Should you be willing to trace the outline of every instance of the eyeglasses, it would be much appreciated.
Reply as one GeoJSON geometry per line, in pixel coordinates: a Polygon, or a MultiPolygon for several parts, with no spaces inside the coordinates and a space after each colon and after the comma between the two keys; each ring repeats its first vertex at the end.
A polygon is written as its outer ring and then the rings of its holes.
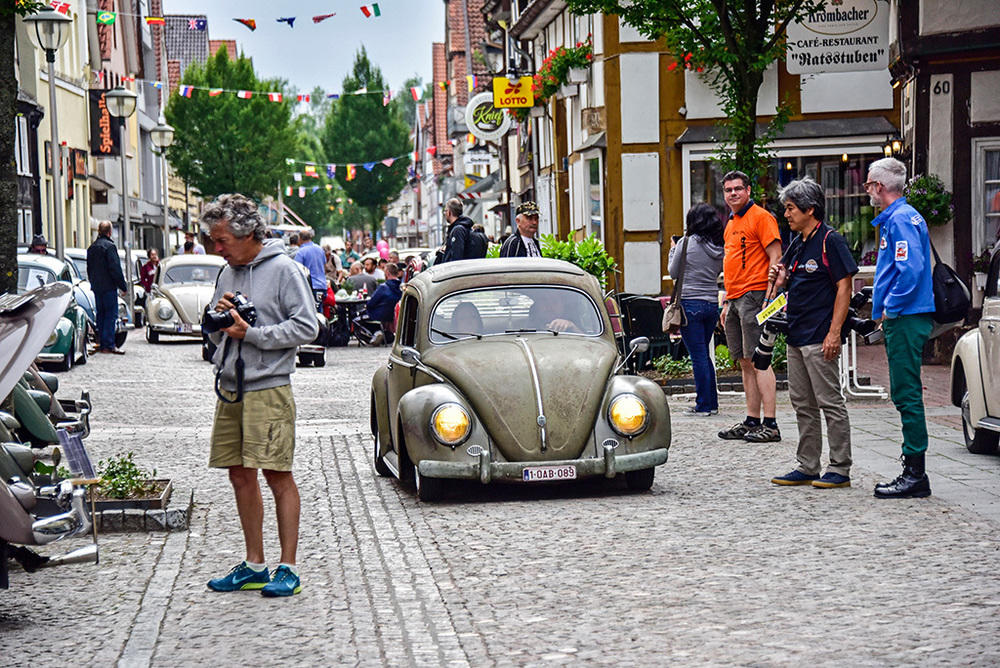
{"type": "Polygon", "coordinates": [[[724,193],[728,194],[741,192],[747,188],[744,186],[736,186],[738,187],[725,188],[723,189],[724,193]]]}
{"type": "Polygon", "coordinates": [[[881,183],[877,181],[867,181],[863,184],[863,188],[867,190],[870,186],[881,185],[881,183]]]}

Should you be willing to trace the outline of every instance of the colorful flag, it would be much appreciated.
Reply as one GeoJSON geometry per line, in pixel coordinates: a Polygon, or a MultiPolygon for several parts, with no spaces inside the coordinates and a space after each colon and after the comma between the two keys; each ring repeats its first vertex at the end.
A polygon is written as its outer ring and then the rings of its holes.
{"type": "Polygon", "coordinates": [[[208,90],[208,95],[211,97],[215,97],[220,95],[225,91],[221,88],[213,88],[208,90]]]}
{"type": "Polygon", "coordinates": [[[389,105],[391,101],[391,93],[387,92],[383,94],[383,98],[382,102],[384,107],[389,105]]]}
{"type": "Polygon", "coordinates": [[[187,85],[181,85],[178,90],[178,94],[183,97],[190,98],[193,91],[193,86],[187,85]]]}
{"type": "Polygon", "coordinates": [[[367,162],[363,164],[363,166],[366,171],[371,172],[374,167],[376,163],[374,162],[367,162]]]}
{"type": "Polygon", "coordinates": [[[288,23],[289,27],[293,29],[296,17],[282,17],[275,20],[278,22],[284,22],[288,23]]]}
{"type": "Polygon", "coordinates": [[[237,97],[241,99],[251,99],[252,95],[252,91],[243,90],[239,90],[237,93],[237,97]]]}
{"type": "Polygon", "coordinates": [[[165,17],[155,17],[151,16],[149,17],[145,17],[145,22],[149,25],[165,25],[165,17]]]}
{"type": "Polygon", "coordinates": [[[356,168],[354,164],[349,164],[345,167],[347,167],[346,180],[351,182],[356,176],[356,168]]]}
{"type": "MultiPolygon", "coordinates": [[[[269,101],[274,102],[282,102],[282,94],[277,92],[269,92],[268,97],[269,101]]],[[[247,98],[251,97],[248,93],[247,98]]]]}
{"type": "Polygon", "coordinates": [[[324,14],[311,17],[314,23],[319,23],[323,21],[336,15],[335,11],[334,13],[324,14]]]}
{"type": "Polygon", "coordinates": [[[468,87],[468,92],[472,92],[476,87],[477,83],[477,79],[476,75],[468,75],[466,76],[468,87]]]}
{"type": "Polygon", "coordinates": [[[320,178],[318,173],[315,165],[311,165],[307,164],[304,169],[306,175],[315,178],[320,178]]]}
{"type": "Polygon", "coordinates": [[[287,165],[291,166],[295,164],[295,159],[291,158],[287,158],[285,159],[286,165],[287,165]]]}
{"type": "Polygon", "coordinates": [[[313,194],[318,191],[319,187],[320,186],[313,186],[311,190],[311,194],[313,194]]]}
{"type": "Polygon", "coordinates": [[[287,186],[285,190],[285,196],[290,197],[292,196],[293,190],[292,186],[287,186]]]}
{"type": "Polygon", "coordinates": [[[116,13],[108,11],[103,11],[98,13],[96,19],[97,23],[104,25],[110,25],[114,24],[116,17],[116,13]]]}
{"type": "Polygon", "coordinates": [[[374,3],[370,6],[361,6],[361,10],[365,17],[380,16],[380,11],[379,7],[377,3],[374,3]]]}
{"type": "Polygon", "coordinates": [[[432,146],[427,149],[427,153],[432,156],[435,156],[436,154],[437,147],[436,146],[432,146]]]}
{"type": "Polygon", "coordinates": [[[297,182],[303,181],[302,180],[302,175],[300,172],[297,172],[293,173],[293,180],[297,182]]]}
{"type": "Polygon", "coordinates": [[[335,100],[340,98],[340,95],[335,93],[331,93],[326,95],[327,100],[328,99],[335,99],[335,100]]]}
{"type": "Polygon", "coordinates": [[[70,6],[70,2],[62,2],[54,1],[50,3],[50,7],[55,11],[62,14],[67,15],[69,14],[70,6]]]}
{"type": "Polygon", "coordinates": [[[233,20],[242,24],[248,28],[252,31],[256,31],[256,23],[255,19],[246,19],[234,18],[233,20]]]}
{"type": "Polygon", "coordinates": [[[326,167],[327,178],[335,178],[336,170],[336,164],[328,164],[326,167]]]}
{"type": "Polygon", "coordinates": [[[298,95],[297,96],[297,101],[300,102],[304,102],[309,103],[310,101],[310,95],[308,94],[300,94],[298,95]]]}
{"type": "Polygon", "coordinates": [[[394,164],[395,158],[388,158],[381,161],[386,167],[390,167],[394,164]]]}
{"type": "Polygon", "coordinates": [[[305,187],[299,187],[298,191],[298,195],[301,199],[305,197],[305,187]]]}
{"type": "Polygon", "coordinates": [[[160,90],[163,88],[163,83],[160,81],[150,81],[149,83],[152,87],[157,89],[160,90]]]}
{"type": "Polygon", "coordinates": [[[207,28],[207,19],[199,18],[191,18],[188,22],[188,29],[198,31],[205,31],[207,28]]]}

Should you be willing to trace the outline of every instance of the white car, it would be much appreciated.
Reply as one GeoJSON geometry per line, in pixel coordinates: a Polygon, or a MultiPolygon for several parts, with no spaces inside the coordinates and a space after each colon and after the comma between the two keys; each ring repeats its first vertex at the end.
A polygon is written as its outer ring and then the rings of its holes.
{"type": "Polygon", "coordinates": [[[951,378],[951,396],[953,404],[961,408],[966,446],[970,452],[977,454],[991,454],[996,452],[1000,438],[1000,241],[993,250],[988,271],[981,316],[978,327],[964,334],[958,342],[953,355],[951,378]]]}
{"type": "Polygon", "coordinates": [[[201,338],[201,321],[204,309],[211,301],[214,294],[216,279],[226,261],[219,255],[175,255],[161,262],[147,301],[146,340],[151,343],[158,343],[160,335],[165,334],[201,338]]]}

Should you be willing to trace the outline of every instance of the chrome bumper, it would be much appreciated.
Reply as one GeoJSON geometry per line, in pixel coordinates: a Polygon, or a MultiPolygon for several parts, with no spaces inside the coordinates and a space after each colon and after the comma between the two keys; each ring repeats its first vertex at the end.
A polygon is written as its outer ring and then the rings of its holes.
{"type": "Polygon", "coordinates": [[[194,336],[201,337],[201,324],[192,325],[192,328],[190,332],[182,332],[177,330],[177,325],[173,325],[151,324],[147,325],[155,332],[164,334],[168,334],[180,336],[194,336]]]}
{"type": "Polygon", "coordinates": [[[65,359],[65,355],[57,353],[39,353],[34,360],[38,363],[62,363],[65,359]]]}
{"type": "Polygon", "coordinates": [[[91,520],[86,510],[85,503],[85,490],[81,488],[76,488],[71,491],[70,510],[64,513],[36,520],[32,525],[32,533],[36,544],[42,545],[87,532],[91,526],[91,520]]]}
{"type": "Polygon", "coordinates": [[[566,460],[527,462],[492,462],[487,448],[481,448],[477,460],[465,462],[423,460],[418,464],[419,474],[431,478],[478,479],[484,484],[495,480],[510,481],[522,481],[524,469],[539,466],[559,466],[570,465],[576,467],[577,477],[587,477],[602,476],[613,479],[618,473],[655,467],[666,462],[668,458],[668,449],[661,448],[639,453],[616,455],[614,446],[606,446],[603,450],[603,457],[566,460]]]}

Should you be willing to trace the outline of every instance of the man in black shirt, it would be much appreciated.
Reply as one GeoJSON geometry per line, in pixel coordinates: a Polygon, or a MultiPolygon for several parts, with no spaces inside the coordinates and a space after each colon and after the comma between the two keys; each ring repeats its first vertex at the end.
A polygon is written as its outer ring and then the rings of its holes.
{"type": "Polygon", "coordinates": [[[515,221],[518,230],[504,241],[500,251],[500,257],[541,257],[540,246],[537,236],[539,217],[539,209],[536,203],[531,201],[522,202],[517,208],[515,221]]]}
{"type": "Polygon", "coordinates": [[[459,260],[480,258],[485,256],[485,248],[482,249],[482,255],[478,254],[479,246],[477,240],[473,239],[473,221],[463,214],[464,207],[461,200],[453,197],[446,202],[444,215],[449,224],[446,243],[442,257],[438,263],[442,263],[459,260]]]}
{"type": "Polygon", "coordinates": [[[787,353],[789,397],[796,412],[799,434],[797,453],[798,467],[786,475],[773,478],[770,482],[780,485],[810,485],[820,488],[850,487],[851,458],[850,425],[844,396],[840,385],[839,360],[843,340],[842,333],[851,295],[851,278],[858,270],[843,237],[824,223],[824,195],[821,187],[811,179],[805,178],[788,184],[780,194],[790,228],[795,235],[781,262],[770,270],[769,279],[776,289],[787,284],[787,353]],[[826,419],[831,463],[823,477],[819,476],[822,447],[821,409],[826,419]]]}
{"type": "Polygon", "coordinates": [[[116,246],[111,240],[112,226],[109,221],[101,221],[98,227],[98,237],[87,250],[87,264],[88,276],[96,301],[96,315],[99,345],[98,353],[106,353],[125,354],[122,350],[115,348],[115,331],[118,314],[117,293],[125,292],[127,288],[116,246]]]}

